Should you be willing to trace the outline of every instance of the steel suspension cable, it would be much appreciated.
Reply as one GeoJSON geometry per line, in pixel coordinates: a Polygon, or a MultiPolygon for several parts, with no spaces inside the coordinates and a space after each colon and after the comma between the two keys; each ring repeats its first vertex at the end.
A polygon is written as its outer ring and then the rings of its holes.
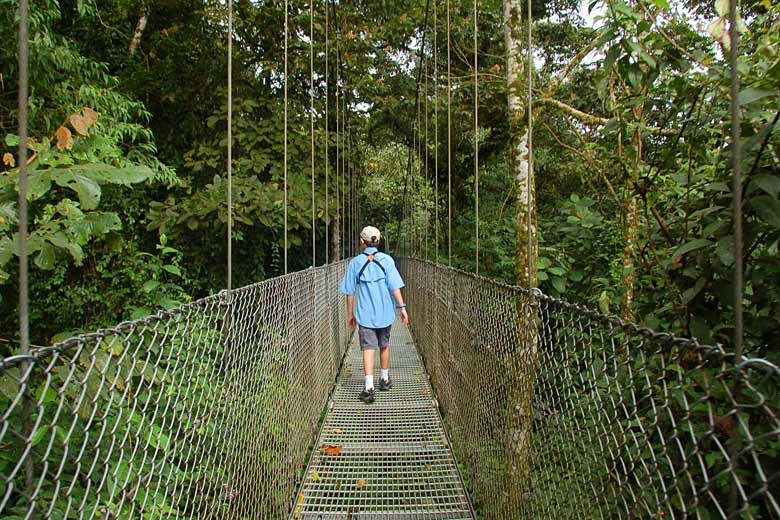
{"type": "Polygon", "coordinates": [[[227,252],[227,290],[228,302],[231,302],[232,280],[232,197],[232,117],[233,113],[232,108],[232,50],[233,28],[233,0],[228,0],[228,21],[227,54],[227,154],[227,252]]]}
{"type": "Polygon", "coordinates": [[[477,0],[473,1],[473,16],[474,28],[473,32],[474,48],[474,163],[475,185],[475,211],[476,235],[475,254],[476,274],[479,275],[479,248],[480,244],[479,240],[480,236],[479,201],[479,168],[478,123],[478,46],[478,42],[477,33],[478,29],[477,8],[477,0]]]}
{"type": "MultiPolygon", "coordinates": [[[[339,148],[340,144],[340,118],[339,85],[339,67],[336,67],[336,79],[334,92],[336,97],[334,101],[335,107],[336,129],[335,155],[337,198],[337,211],[339,216],[338,220],[340,239],[338,246],[340,259],[344,257],[344,249],[343,244],[345,235],[344,230],[344,221],[345,219],[343,201],[343,194],[344,188],[342,184],[342,174],[340,166],[339,148]]],[[[338,32],[336,43],[338,49],[339,40],[338,41],[338,32]]]]}
{"type": "Polygon", "coordinates": [[[284,102],[284,274],[288,273],[288,82],[288,0],[285,0],[284,5],[284,102]]]}
{"type": "Polygon", "coordinates": [[[533,149],[532,145],[533,129],[533,114],[532,109],[533,101],[532,97],[533,79],[532,73],[533,69],[532,23],[532,0],[528,0],[527,5],[527,31],[528,73],[527,82],[528,86],[527,93],[528,125],[527,133],[528,163],[528,180],[526,205],[527,229],[528,285],[529,292],[533,287],[532,264],[533,259],[532,250],[532,225],[531,221],[532,215],[531,205],[533,201],[532,196],[533,184],[533,149]]]}
{"type": "Polygon", "coordinates": [[[324,152],[325,172],[325,265],[329,264],[330,260],[330,244],[329,233],[330,223],[329,200],[329,127],[328,115],[329,93],[329,69],[328,65],[329,59],[329,18],[327,4],[325,4],[325,24],[324,33],[325,61],[324,65],[325,71],[325,100],[324,104],[325,134],[325,148],[324,152]]]}
{"type": "MultiPolygon", "coordinates": [[[[352,224],[351,186],[351,178],[347,169],[347,163],[345,159],[347,151],[347,137],[346,118],[344,113],[346,106],[344,101],[346,94],[342,87],[342,97],[340,101],[341,107],[342,126],[341,145],[341,169],[345,184],[345,192],[344,197],[345,201],[345,213],[347,216],[345,223],[345,232],[349,237],[345,244],[345,256],[351,256],[351,247],[350,243],[352,236],[351,232],[352,224]]],[[[342,82],[344,80],[342,75],[342,82]]]]}
{"type": "MultiPolygon", "coordinates": [[[[428,176],[429,172],[428,149],[428,133],[429,129],[428,112],[428,101],[429,95],[428,90],[429,60],[426,59],[425,72],[424,103],[424,141],[423,139],[424,147],[425,173],[424,178],[425,180],[424,184],[427,190],[429,185],[428,176]]],[[[429,237],[429,217],[426,210],[426,219],[424,233],[424,258],[428,261],[429,237]]],[[[425,203],[425,196],[421,189],[421,198],[425,203]]]]}
{"type": "Polygon", "coordinates": [[[18,62],[19,72],[18,110],[19,144],[18,152],[19,170],[19,179],[18,183],[19,195],[18,201],[19,207],[19,316],[20,350],[22,355],[28,355],[29,349],[28,251],[27,163],[28,85],[28,60],[29,46],[28,25],[29,9],[28,0],[19,0],[19,28],[18,32],[19,58],[18,62]]]}
{"type": "Polygon", "coordinates": [[[434,205],[435,262],[438,263],[439,259],[439,218],[438,214],[439,206],[438,181],[438,140],[439,142],[438,121],[439,90],[438,77],[438,23],[437,19],[438,5],[438,1],[434,1],[434,8],[434,72],[434,132],[435,136],[434,141],[434,180],[435,184],[434,205]]]}
{"type": "MultiPolygon", "coordinates": [[[[340,84],[345,78],[341,56],[341,44],[339,22],[337,11],[337,5],[335,0],[331,0],[330,3],[333,13],[332,17],[336,33],[336,52],[337,58],[336,69],[337,73],[336,84],[336,104],[337,114],[336,116],[337,128],[341,125],[341,130],[340,135],[337,131],[336,155],[337,171],[337,183],[341,183],[341,206],[340,221],[342,233],[341,234],[341,250],[346,254],[348,247],[343,237],[345,237],[350,225],[347,221],[350,214],[347,207],[348,197],[347,193],[349,186],[347,175],[345,171],[345,157],[344,157],[346,122],[346,92],[343,91],[340,84]],[[340,108],[341,102],[339,99],[339,91],[342,91],[342,96],[345,101],[345,105],[340,108]],[[341,108],[342,113],[340,118],[338,112],[341,108]]],[[[327,0],[325,8],[327,9],[327,0]]]]}
{"type": "Polygon", "coordinates": [[[733,210],[735,249],[734,296],[735,329],[734,333],[735,351],[735,363],[741,363],[744,337],[743,310],[742,300],[744,291],[743,266],[742,254],[743,248],[741,157],[741,131],[740,127],[741,117],[739,106],[739,90],[740,86],[738,66],[738,50],[739,40],[737,4],[737,0],[731,0],[729,7],[730,31],[731,44],[730,49],[731,89],[731,133],[732,147],[731,162],[733,178],[733,190],[734,206],[733,210]]]}
{"type": "MultiPolygon", "coordinates": [[[[738,63],[739,53],[738,0],[729,0],[729,22],[730,48],[729,57],[730,65],[731,153],[731,163],[733,179],[734,270],[734,313],[735,321],[734,330],[735,366],[739,367],[742,362],[744,335],[743,300],[744,286],[743,259],[742,187],[741,174],[741,117],[739,101],[739,91],[740,85],[738,63]]],[[[739,460],[739,454],[742,449],[742,433],[743,427],[738,408],[737,408],[735,433],[730,440],[730,470],[733,476],[737,475],[739,460]]],[[[741,512],[738,506],[739,491],[736,478],[733,478],[730,486],[729,509],[729,519],[739,517],[741,512]]],[[[741,393],[741,374],[738,367],[734,374],[733,393],[735,400],[739,401],[741,393]]]]}
{"type": "Polygon", "coordinates": [[[309,0],[310,27],[310,123],[311,153],[311,201],[312,205],[311,216],[312,254],[312,267],[316,266],[316,245],[315,196],[315,149],[314,126],[314,28],[313,21],[314,17],[313,4],[313,0],[309,0]]]}
{"type": "MultiPolygon", "coordinates": [[[[416,122],[414,135],[415,139],[415,162],[418,168],[422,173],[421,146],[422,137],[421,126],[421,105],[420,101],[422,94],[418,83],[417,87],[416,106],[416,122]]],[[[416,258],[419,253],[419,238],[416,226],[416,217],[414,209],[415,205],[415,197],[411,196],[411,214],[412,244],[412,253],[416,258]]],[[[418,69],[422,75],[424,58],[421,54],[418,64],[418,69]]],[[[412,170],[412,188],[414,191],[415,184],[414,167],[412,170]]]]}
{"type": "MultiPolygon", "coordinates": [[[[347,145],[347,154],[346,159],[353,185],[353,223],[352,236],[357,238],[359,231],[359,215],[358,192],[358,179],[352,158],[352,136],[351,132],[348,132],[347,145]]],[[[355,241],[354,250],[356,254],[358,251],[358,247],[355,241]]],[[[345,118],[347,108],[345,105],[345,118]]]]}
{"type": "MultiPolygon", "coordinates": [[[[18,124],[19,140],[18,156],[19,166],[19,200],[19,328],[20,354],[24,356],[29,355],[30,350],[29,329],[28,231],[27,183],[28,109],[28,84],[29,38],[28,27],[29,9],[28,0],[19,0],[19,28],[18,32],[19,58],[18,124]]],[[[24,398],[22,405],[22,432],[26,439],[31,435],[32,429],[30,424],[31,402],[30,398],[24,398]]],[[[28,454],[24,463],[25,487],[28,493],[33,493],[33,462],[32,455],[28,454]]],[[[27,361],[21,364],[21,373],[26,374],[29,366],[27,361]]]]}
{"type": "MultiPolygon", "coordinates": [[[[424,28],[421,40],[421,45],[418,52],[417,75],[415,86],[416,97],[415,98],[415,111],[417,119],[417,128],[419,129],[420,114],[419,110],[420,92],[420,87],[422,78],[423,62],[423,57],[426,43],[428,22],[430,10],[430,0],[426,0],[424,19],[424,28]]],[[[407,174],[404,183],[404,189],[402,201],[402,207],[407,210],[408,201],[407,197],[409,180],[412,176],[413,156],[419,144],[416,140],[417,134],[415,133],[414,120],[410,125],[412,128],[412,137],[408,145],[409,150],[407,164],[407,174]]],[[[414,230],[412,230],[412,238],[407,240],[411,246],[414,242],[414,230]]],[[[409,209],[408,213],[413,223],[413,209],[409,209]]],[[[405,230],[407,238],[409,235],[408,230],[405,230]]]]}
{"type": "Polygon", "coordinates": [[[448,180],[448,266],[452,266],[452,190],[451,167],[452,156],[451,147],[451,32],[450,9],[450,0],[446,1],[446,21],[447,43],[447,158],[448,180]]]}

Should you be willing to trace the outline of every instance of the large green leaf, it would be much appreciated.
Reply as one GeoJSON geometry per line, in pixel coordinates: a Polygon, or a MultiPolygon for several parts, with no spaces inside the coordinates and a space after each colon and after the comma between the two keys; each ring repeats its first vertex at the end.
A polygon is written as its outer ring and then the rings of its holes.
{"type": "Polygon", "coordinates": [[[733,235],[729,235],[719,239],[717,244],[716,251],[721,262],[725,266],[731,266],[734,262],[735,239],[733,235]]]}
{"type": "Polygon", "coordinates": [[[34,170],[28,173],[28,195],[31,200],[36,200],[44,196],[50,190],[52,181],[50,172],[46,170],[34,170]]]}
{"type": "Polygon", "coordinates": [[[0,202],[0,230],[7,230],[18,221],[16,211],[16,204],[12,202],[0,202]]]}
{"type": "Polygon", "coordinates": [[[768,195],[761,195],[750,200],[750,204],[759,216],[761,218],[769,224],[780,229],[780,202],[779,200],[768,195]]]}
{"type": "Polygon", "coordinates": [[[756,101],[765,97],[773,95],[777,95],[777,90],[772,90],[751,88],[747,88],[739,92],[738,99],[740,104],[747,104],[756,101]]]}
{"type": "Polygon", "coordinates": [[[50,270],[54,268],[55,264],[55,250],[53,246],[49,243],[44,243],[34,261],[35,265],[41,269],[46,270],[50,270]]]}
{"type": "Polygon", "coordinates": [[[13,243],[11,239],[7,236],[2,236],[0,239],[0,266],[4,265],[13,257],[14,253],[13,243]]]}
{"type": "Polygon", "coordinates": [[[673,253],[672,257],[677,257],[683,255],[687,253],[701,248],[710,245],[710,241],[706,239],[696,239],[686,243],[681,246],[673,253]]]}
{"type": "Polygon", "coordinates": [[[112,231],[117,231],[121,229],[121,222],[118,215],[112,212],[92,212],[87,214],[81,219],[76,221],[71,224],[70,229],[77,242],[82,245],[92,238],[106,234],[112,231]]]}
{"type": "Polygon", "coordinates": [[[80,205],[83,210],[87,210],[96,209],[100,200],[101,190],[97,182],[89,177],[74,172],[70,170],[57,169],[51,171],[51,178],[58,186],[71,188],[78,194],[80,205]]]}
{"type": "Polygon", "coordinates": [[[145,166],[131,166],[119,168],[109,165],[98,163],[77,165],[67,168],[70,173],[84,176],[100,184],[111,184],[130,185],[146,181],[154,175],[154,172],[149,168],[145,166]]]}
{"type": "Polygon", "coordinates": [[[56,168],[48,171],[49,181],[45,173],[41,173],[36,180],[36,194],[49,188],[47,182],[53,181],[59,186],[71,188],[78,194],[82,209],[88,210],[97,208],[101,195],[100,184],[110,184],[129,185],[145,181],[153,176],[152,170],[145,166],[135,166],[119,168],[104,164],[97,163],[76,165],[66,168],[56,168]]]}
{"type": "Polygon", "coordinates": [[[759,188],[776,199],[780,191],[780,177],[776,175],[762,174],[754,177],[752,180],[759,188]]]}

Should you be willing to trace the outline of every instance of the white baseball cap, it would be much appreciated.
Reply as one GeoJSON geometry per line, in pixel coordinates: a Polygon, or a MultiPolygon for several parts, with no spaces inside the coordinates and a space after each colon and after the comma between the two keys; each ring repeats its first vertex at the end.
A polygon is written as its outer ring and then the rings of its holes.
{"type": "Polygon", "coordinates": [[[363,228],[360,234],[360,238],[364,240],[366,243],[375,244],[379,242],[381,238],[380,231],[376,228],[372,226],[367,226],[363,228]]]}

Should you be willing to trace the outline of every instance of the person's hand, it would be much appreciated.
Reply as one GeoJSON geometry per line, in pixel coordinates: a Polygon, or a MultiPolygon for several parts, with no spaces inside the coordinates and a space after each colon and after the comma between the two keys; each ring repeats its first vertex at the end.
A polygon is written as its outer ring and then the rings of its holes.
{"type": "Polygon", "coordinates": [[[409,321],[408,314],[405,307],[400,310],[400,315],[402,322],[404,326],[408,326],[408,319],[409,321]]]}
{"type": "Polygon", "coordinates": [[[351,330],[355,330],[357,326],[356,318],[353,316],[352,316],[348,318],[348,324],[351,329],[351,330]]]}

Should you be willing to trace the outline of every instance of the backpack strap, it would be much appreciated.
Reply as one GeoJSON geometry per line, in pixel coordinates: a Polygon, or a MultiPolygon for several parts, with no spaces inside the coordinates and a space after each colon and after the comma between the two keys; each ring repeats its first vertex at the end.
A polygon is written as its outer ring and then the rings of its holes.
{"type": "Polygon", "coordinates": [[[357,283],[360,284],[362,275],[368,265],[373,262],[381,269],[384,274],[386,274],[385,268],[382,265],[377,259],[376,261],[374,254],[366,253],[362,253],[369,258],[368,259],[359,272],[357,278],[357,283]]]}

